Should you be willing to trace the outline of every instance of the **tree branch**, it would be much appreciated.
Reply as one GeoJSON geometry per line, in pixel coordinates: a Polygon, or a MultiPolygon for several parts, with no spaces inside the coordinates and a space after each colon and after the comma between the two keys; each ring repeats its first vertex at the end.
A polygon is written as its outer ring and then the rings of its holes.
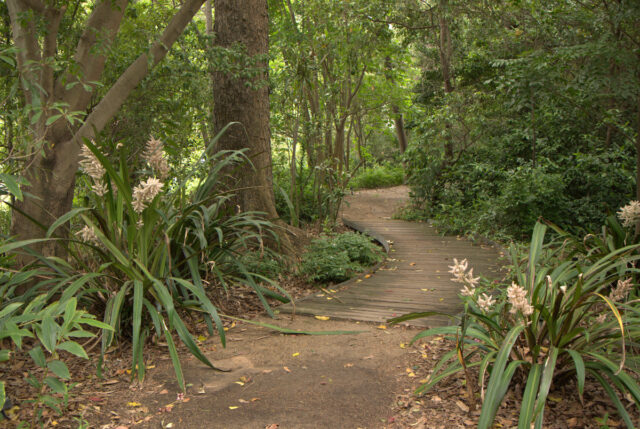
{"type": "MultiPolygon", "coordinates": [[[[118,30],[127,5],[129,0],[100,0],[90,15],[85,29],[78,42],[74,59],[83,74],[82,79],[86,82],[98,81],[101,77],[106,59],[105,48],[113,41],[118,30]],[[97,49],[100,42],[107,45],[101,49],[97,49]]],[[[56,86],[56,97],[70,104],[70,110],[85,110],[94,91],[86,91],[82,85],[77,85],[67,90],[64,85],[77,79],[72,73],[65,73],[59,79],[56,86]]]]}
{"type": "Polygon", "coordinates": [[[117,112],[133,89],[145,78],[150,69],[156,66],[166,55],[168,51],[203,4],[205,0],[187,0],[173,17],[160,38],[151,47],[148,52],[142,54],[129,66],[94,109],[80,129],[74,135],[73,140],[79,143],[81,138],[94,138],[96,132],[100,132],[117,112]]]}

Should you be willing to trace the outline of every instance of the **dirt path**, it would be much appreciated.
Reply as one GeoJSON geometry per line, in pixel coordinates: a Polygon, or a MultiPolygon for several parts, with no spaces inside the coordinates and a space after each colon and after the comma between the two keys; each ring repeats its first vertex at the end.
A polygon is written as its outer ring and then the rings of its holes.
{"type": "MultiPolygon", "coordinates": [[[[298,330],[329,331],[339,330],[362,331],[358,334],[323,336],[286,336],[255,326],[239,323],[228,331],[227,348],[220,347],[218,338],[207,339],[202,346],[209,358],[217,365],[232,370],[227,373],[214,372],[193,358],[184,358],[185,379],[190,385],[186,395],[187,401],[176,402],[178,388],[168,356],[156,362],[140,390],[130,390],[125,398],[120,391],[117,398],[110,397],[101,407],[106,410],[121,409],[114,415],[106,415],[103,424],[112,423],[106,427],[130,426],[130,421],[138,422],[134,427],[213,428],[246,429],[271,427],[283,429],[296,428],[383,428],[392,412],[393,401],[407,379],[406,363],[415,351],[406,346],[417,330],[405,327],[382,327],[377,324],[332,320],[323,321],[312,317],[296,316],[294,320],[283,313],[276,322],[265,317],[263,321],[298,330]],[[133,405],[122,411],[122,405],[128,403],[133,405]],[[174,404],[169,413],[166,409],[168,404],[174,404]]],[[[394,209],[407,199],[406,189],[393,188],[387,191],[389,203],[374,207],[367,203],[367,210],[381,216],[391,216],[394,209]]]]}

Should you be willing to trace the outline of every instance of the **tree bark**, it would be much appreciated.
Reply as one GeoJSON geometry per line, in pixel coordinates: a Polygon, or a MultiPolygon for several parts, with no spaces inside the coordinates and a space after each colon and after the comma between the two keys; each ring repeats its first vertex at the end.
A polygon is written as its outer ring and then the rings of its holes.
{"type": "MultiPolygon", "coordinates": [[[[440,0],[439,23],[440,30],[439,45],[439,49],[443,81],[445,94],[452,93],[454,89],[452,84],[451,71],[451,62],[452,50],[450,33],[446,17],[447,7],[447,0],[440,0]]],[[[452,162],[454,155],[453,144],[451,132],[452,125],[448,120],[445,125],[446,130],[445,143],[445,162],[452,162]]]]}
{"type": "MultiPolygon", "coordinates": [[[[268,12],[266,0],[214,0],[214,8],[215,12],[214,27],[215,42],[217,46],[229,48],[237,44],[244,45],[248,55],[255,58],[262,72],[249,81],[223,72],[215,72],[213,91],[215,135],[231,122],[241,123],[229,128],[217,142],[217,150],[233,150],[248,149],[247,153],[256,171],[245,171],[233,178],[233,183],[228,184],[235,188],[236,201],[242,211],[262,211],[273,221],[278,221],[278,215],[276,211],[273,184],[269,118],[268,69],[266,58],[268,51],[268,12]]],[[[280,234],[281,244],[285,253],[291,253],[291,243],[287,234],[280,234]]]]}
{"type": "MultiPolygon", "coordinates": [[[[12,234],[19,239],[40,238],[51,224],[59,217],[71,209],[79,154],[83,138],[92,138],[101,131],[122,105],[130,93],[162,59],[201,6],[204,0],[187,0],[167,26],[161,37],[126,70],[92,111],[80,127],[75,128],[62,118],[46,126],[50,112],[44,111],[38,124],[32,132],[34,141],[43,143],[42,150],[35,150],[23,175],[31,184],[24,189],[31,194],[16,204],[12,214],[12,234]]],[[[105,64],[104,49],[96,49],[96,45],[107,43],[115,38],[128,0],[104,0],[97,5],[88,20],[86,28],[78,43],[75,59],[82,73],[83,81],[99,81],[105,64]]],[[[30,60],[55,53],[55,48],[50,45],[56,41],[49,32],[46,38],[51,40],[44,43],[44,51],[40,51],[38,43],[32,43],[35,38],[32,27],[22,26],[18,15],[26,8],[21,0],[13,0],[9,3],[13,11],[11,16],[14,39],[23,52],[19,64],[19,71],[23,81],[35,78],[28,65],[30,60]]],[[[28,101],[46,95],[50,101],[60,101],[68,104],[71,111],[86,110],[94,92],[79,84],[70,88],[65,84],[78,79],[67,72],[55,84],[55,90],[47,94],[33,94],[33,85],[27,85],[22,89],[28,101]]],[[[64,256],[64,248],[47,243],[35,248],[46,255],[64,256]]],[[[40,88],[53,88],[52,79],[53,71],[44,66],[42,74],[39,78],[40,88]]],[[[49,31],[57,28],[56,21],[49,21],[49,31]]],[[[60,19],[65,10],[60,10],[60,19]]]]}

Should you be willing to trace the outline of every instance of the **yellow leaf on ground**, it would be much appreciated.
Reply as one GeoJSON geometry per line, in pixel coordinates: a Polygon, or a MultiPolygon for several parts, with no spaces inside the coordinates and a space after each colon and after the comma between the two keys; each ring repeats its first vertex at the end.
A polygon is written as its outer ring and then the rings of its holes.
{"type": "Polygon", "coordinates": [[[283,368],[286,372],[290,373],[291,371],[288,367],[284,366],[283,368]]]}
{"type": "Polygon", "coordinates": [[[298,352],[294,353],[293,352],[292,356],[295,357],[299,356],[301,354],[298,352]]]}
{"type": "Polygon", "coordinates": [[[136,402],[129,402],[128,401],[127,406],[132,407],[139,407],[143,404],[136,402]]]}
{"type": "Polygon", "coordinates": [[[244,383],[240,381],[236,381],[233,383],[240,385],[240,386],[244,386],[245,383],[244,383]]]}
{"type": "Polygon", "coordinates": [[[400,348],[405,349],[407,346],[408,345],[404,343],[400,343],[400,348]]]}
{"type": "Polygon", "coordinates": [[[409,377],[416,377],[415,373],[414,372],[410,372],[406,375],[409,377]]]}
{"type": "Polygon", "coordinates": [[[326,316],[315,316],[315,318],[319,320],[326,321],[330,319],[330,317],[326,316]]]}
{"type": "Polygon", "coordinates": [[[387,328],[386,326],[381,324],[382,325],[377,326],[378,329],[386,330],[387,328]]]}
{"type": "Polygon", "coordinates": [[[205,336],[201,335],[197,337],[197,341],[202,342],[206,341],[207,338],[205,336]]]}
{"type": "Polygon", "coordinates": [[[371,274],[367,274],[363,277],[366,279],[371,277],[371,274]]]}
{"type": "Polygon", "coordinates": [[[231,410],[233,410],[239,408],[238,406],[229,406],[228,408],[231,410]]]}

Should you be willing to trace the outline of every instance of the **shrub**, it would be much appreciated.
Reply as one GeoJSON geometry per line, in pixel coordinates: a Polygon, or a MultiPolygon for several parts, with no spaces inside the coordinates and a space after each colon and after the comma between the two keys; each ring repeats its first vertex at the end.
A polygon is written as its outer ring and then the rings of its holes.
{"type": "MultiPolygon", "coordinates": [[[[617,395],[628,393],[640,410],[640,387],[635,380],[638,374],[637,356],[627,354],[629,345],[635,346],[640,338],[640,307],[637,300],[627,298],[633,288],[639,245],[626,246],[593,258],[566,257],[567,249],[559,243],[543,244],[546,227],[538,222],[534,229],[528,253],[523,255],[514,245],[510,250],[512,263],[509,282],[494,288],[474,277],[464,260],[451,267],[454,280],[463,284],[461,295],[466,309],[458,325],[429,329],[418,334],[412,341],[431,335],[444,334],[457,341],[457,347],[443,357],[426,383],[419,387],[416,392],[425,392],[441,380],[457,372],[465,372],[469,389],[476,384],[467,371],[471,366],[479,369],[478,383],[481,388],[483,402],[478,427],[483,429],[492,427],[495,414],[508,388],[515,383],[525,386],[520,413],[519,428],[542,427],[546,398],[553,382],[571,376],[576,378],[578,394],[583,396],[586,375],[592,376],[607,392],[627,426],[633,427],[630,416],[617,395]]],[[[428,315],[424,313],[407,315],[392,320],[396,322],[428,315]]]]}
{"type": "Polygon", "coordinates": [[[374,264],[382,259],[381,251],[369,238],[361,234],[350,232],[331,237],[324,237],[314,240],[309,247],[307,252],[303,256],[300,269],[301,273],[307,276],[310,281],[322,283],[339,282],[349,279],[357,272],[363,271],[366,267],[374,264]]]}
{"type": "Polygon", "coordinates": [[[404,171],[402,167],[395,167],[387,165],[380,166],[376,166],[372,169],[366,170],[352,178],[350,182],[350,186],[355,189],[365,189],[397,186],[403,184],[404,178],[404,171]]]}
{"type": "MultiPolygon", "coordinates": [[[[104,309],[104,322],[112,329],[102,333],[102,352],[122,335],[130,334],[132,342],[132,375],[142,379],[145,373],[144,343],[152,332],[167,343],[180,389],[186,389],[173,333],[177,335],[193,355],[210,367],[215,368],[198,347],[183,321],[179,311],[197,311],[206,321],[212,334],[214,323],[224,346],[225,340],[223,325],[218,312],[206,294],[227,288],[229,281],[246,283],[258,295],[268,313],[273,314],[266,300],[267,296],[287,302],[286,292],[274,284],[281,293],[276,293],[260,285],[243,264],[239,255],[261,245],[265,233],[275,240],[270,223],[259,213],[236,213],[228,204],[230,196],[215,193],[220,171],[247,161],[241,152],[220,152],[209,158],[207,148],[184,183],[174,183],[174,190],[166,189],[170,182],[165,180],[169,167],[164,159],[161,142],[152,139],[148,144],[145,156],[149,170],[138,172],[129,171],[124,147],[118,155],[118,162],[114,164],[91,143],[87,141],[81,164],[93,189],[86,198],[89,207],[74,208],[55,222],[47,232],[47,237],[51,237],[59,227],[73,220],[82,227],[70,241],[68,249],[77,266],[35,254],[36,263],[11,279],[14,284],[21,280],[24,285],[42,266],[48,278],[32,287],[29,293],[34,295],[37,290],[62,291],[66,294],[88,297],[104,309]],[[196,183],[191,195],[184,195],[187,180],[196,183]],[[210,165],[205,176],[199,176],[200,165],[210,165]],[[132,179],[140,182],[133,186],[132,179]]],[[[27,252],[30,241],[6,244],[6,251],[22,248],[27,252]]]]}

